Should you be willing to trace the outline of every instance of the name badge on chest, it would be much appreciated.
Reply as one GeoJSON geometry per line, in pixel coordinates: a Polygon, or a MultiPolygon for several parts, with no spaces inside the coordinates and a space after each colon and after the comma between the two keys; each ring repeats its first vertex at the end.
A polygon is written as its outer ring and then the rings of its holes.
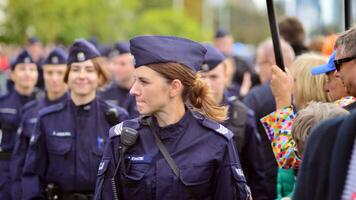
{"type": "Polygon", "coordinates": [[[72,136],[71,132],[65,131],[67,132],[54,131],[49,135],[57,137],[71,137],[72,136]]]}

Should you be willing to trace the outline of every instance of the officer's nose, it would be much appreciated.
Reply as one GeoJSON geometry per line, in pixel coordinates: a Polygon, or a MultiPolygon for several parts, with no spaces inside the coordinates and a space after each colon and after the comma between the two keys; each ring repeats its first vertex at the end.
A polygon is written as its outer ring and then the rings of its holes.
{"type": "Polygon", "coordinates": [[[129,92],[130,92],[130,94],[134,96],[138,96],[140,94],[139,91],[138,85],[136,79],[135,81],[131,88],[129,92]]]}

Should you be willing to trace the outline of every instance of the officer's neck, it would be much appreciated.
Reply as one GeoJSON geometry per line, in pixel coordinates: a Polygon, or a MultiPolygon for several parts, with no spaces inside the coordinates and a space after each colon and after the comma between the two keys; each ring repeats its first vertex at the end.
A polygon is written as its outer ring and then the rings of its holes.
{"type": "Polygon", "coordinates": [[[21,95],[24,96],[30,96],[32,93],[34,88],[32,87],[19,87],[19,86],[15,84],[15,91],[21,95]]]}
{"type": "Polygon", "coordinates": [[[54,101],[62,97],[67,91],[67,89],[64,90],[59,92],[52,92],[47,90],[46,94],[49,101],[54,101]]]}
{"type": "Polygon", "coordinates": [[[153,114],[156,117],[158,125],[161,127],[164,127],[169,125],[174,124],[180,121],[184,115],[185,113],[185,106],[184,102],[180,100],[181,101],[171,102],[162,109],[153,114]]]}
{"type": "Polygon", "coordinates": [[[96,92],[95,91],[91,93],[86,95],[79,95],[75,93],[71,92],[71,98],[73,102],[76,106],[84,105],[89,103],[93,101],[94,100],[96,96],[96,92]]]}

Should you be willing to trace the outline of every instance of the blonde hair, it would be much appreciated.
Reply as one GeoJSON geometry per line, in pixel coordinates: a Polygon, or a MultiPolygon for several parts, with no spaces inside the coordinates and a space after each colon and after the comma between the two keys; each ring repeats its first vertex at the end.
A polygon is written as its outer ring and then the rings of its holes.
{"type": "Polygon", "coordinates": [[[324,102],[329,102],[327,95],[324,89],[325,79],[325,75],[319,75],[313,76],[311,73],[311,69],[316,66],[327,63],[327,58],[318,54],[312,53],[308,53],[298,56],[289,68],[294,79],[294,86],[298,94],[294,97],[296,106],[300,109],[304,107],[307,103],[311,101],[324,102]]]}
{"type": "MultiPolygon", "coordinates": [[[[102,87],[109,83],[111,79],[110,73],[107,68],[103,63],[104,63],[103,58],[99,57],[98,57],[91,59],[91,60],[94,66],[97,71],[99,79],[99,86],[97,87],[102,87]]],[[[64,82],[67,83],[68,83],[68,79],[70,71],[71,64],[66,65],[68,66],[64,77],[64,82]]]]}
{"type": "Polygon", "coordinates": [[[201,79],[199,74],[195,73],[187,67],[181,64],[172,62],[165,63],[149,64],[146,66],[162,75],[166,79],[171,82],[176,79],[181,81],[184,87],[183,92],[183,100],[189,102],[193,108],[193,110],[198,112],[210,119],[215,120],[213,121],[221,122],[227,119],[227,114],[228,108],[225,106],[218,106],[213,97],[210,88],[205,81],[201,79]]]}
{"type": "Polygon", "coordinates": [[[305,145],[309,136],[311,130],[315,125],[324,120],[332,118],[349,114],[347,110],[339,107],[332,103],[310,102],[308,106],[298,112],[296,117],[292,125],[292,136],[296,143],[297,148],[300,155],[302,155],[304,150],[305,145]]]}

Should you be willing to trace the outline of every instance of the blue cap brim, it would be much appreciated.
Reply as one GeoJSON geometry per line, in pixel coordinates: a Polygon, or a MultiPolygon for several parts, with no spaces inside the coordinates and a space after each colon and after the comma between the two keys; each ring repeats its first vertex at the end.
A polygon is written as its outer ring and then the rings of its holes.
{"type": "Polygon", "coordinates": [[[313,68],[311,70],[312,75],[318,75],[327,73],[336,70],[332,68],[329,68],[331,67],[327,64],[323,64],[325,65],[320,65],[313,68]]]}

